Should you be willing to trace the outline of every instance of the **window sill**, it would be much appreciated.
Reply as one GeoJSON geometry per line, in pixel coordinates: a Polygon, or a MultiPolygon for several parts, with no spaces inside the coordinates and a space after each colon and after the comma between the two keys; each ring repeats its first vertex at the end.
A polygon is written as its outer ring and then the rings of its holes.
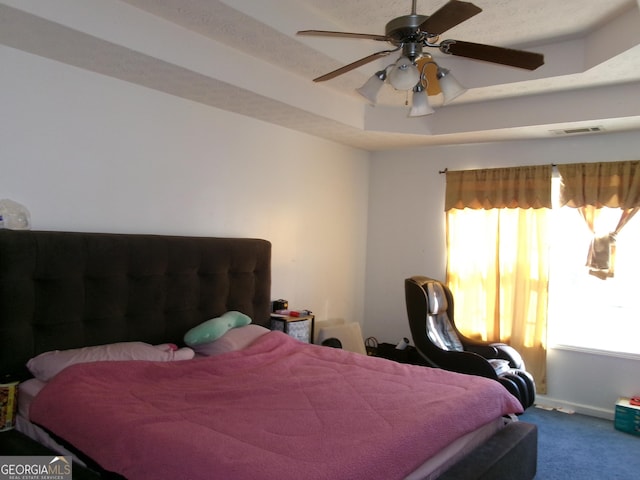
{"type": "Polygon", "coordinates": [[[557,344],[553,345],[549,345],[549,349],[555,350],[559,350],[576,352],[588,354],[593,355],[597,355],[610,357],[640,361],[640,354],[631,353],[597,349],[578,346],[561,344],[557,344]]]}

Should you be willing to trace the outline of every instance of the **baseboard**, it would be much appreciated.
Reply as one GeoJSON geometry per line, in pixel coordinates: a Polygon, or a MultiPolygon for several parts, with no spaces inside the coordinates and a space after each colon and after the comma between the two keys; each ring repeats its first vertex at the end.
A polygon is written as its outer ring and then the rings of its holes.
{"type": "Polygon", "coordinates": [[[537,394],[535,402],[537,406],[552,408],[560,411],[573,412],[581,414],[613,421],[615,413],[614,407],[611,409],[607,409],[560,400],[549,397],[545,395],[541,395],[537,394]]]}

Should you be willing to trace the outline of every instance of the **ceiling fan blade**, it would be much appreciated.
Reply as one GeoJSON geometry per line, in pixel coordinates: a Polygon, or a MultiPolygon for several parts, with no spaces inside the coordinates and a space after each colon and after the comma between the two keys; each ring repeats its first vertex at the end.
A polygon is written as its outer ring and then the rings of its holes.
{"type": "Polygon", "coordinates": [[[430,16],[418,27],[422,32],[426,32],[430,34],[437,35],[441,34],[457,25],[482,12],[482,9],[471,3],[455,0],[451,0],[430,16]]]}
{"type": "Polygon", "coordinates": [[[305,30],[301,31],[297,31],[297,35],[308,36],[340,37],[345,38],[349,38],[366,39],[380,41],[388,41],[388,37],[381,35],[359,33],[345,32],[326,31],[320,30],[305,30]]]}
{"type": "Polygon", "coordinates": [[[544,57],[542,54],[475,43],[455,40],[444,40],[440,46],[440,50],[444,53],[515,67],[530,70],[534,70],[544,64],[544,57]]]}
{"type": "Polygon", "coordinates": [[[344,66],[326,74],[316,78],[312,81],[317,82],[326,81],[348,72],[361,66],[388,55],[397,50],[384,50],[362,58],[354,62],[344,66]]]}

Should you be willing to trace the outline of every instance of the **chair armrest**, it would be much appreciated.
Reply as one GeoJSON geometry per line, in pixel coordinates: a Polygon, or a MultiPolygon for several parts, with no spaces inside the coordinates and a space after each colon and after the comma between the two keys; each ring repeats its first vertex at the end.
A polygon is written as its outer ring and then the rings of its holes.
{"type": "Polygon", "coordinates": [[[508,345],[500,343],[495,343],[490,345],[497,349],[498,358],[504,359],[509,361],[511,367],[516,369],[525,370],[525,365],[523,360],[520,354],[515,349],[508,345]]]}
{"type": "Polygon", "coordinates": [[[465,344],[465,350],[471,352],[475,353],[485,358],[485,359],[489,359],[500,358],[498,350],[494,345],[482,344],[465,344]]]}
{"type": "Polygon", "coordinates": [[[498,378],[495,371],[488,361],[480,355],[469,351],[460,352],[456,351],[444,351],[435,360],[438,367],[456,372],[484,377],[496,380],[498,378]]]}

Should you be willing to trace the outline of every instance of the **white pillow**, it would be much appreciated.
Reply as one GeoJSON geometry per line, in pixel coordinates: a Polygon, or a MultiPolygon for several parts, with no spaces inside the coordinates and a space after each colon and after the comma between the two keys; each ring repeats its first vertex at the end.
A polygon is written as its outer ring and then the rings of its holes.
{"type": "Polygon", "coordinates": [[[193,348],[197,355],[212,356],[243,349],[253,343],[256,339],[269,332],[270,330],[264,327],[257,325],[251,324],[244,326],[230,329],[221,337],[214,341],[194,346],[193,348]]]}
{"type": "Polygon", "coordinates": [[[65,368],[74,364],[101,361],[141,360],[156,361],[163,361],[186,360],[194,357],[194,351],[187,347],[179,349],[170,343],[156,346],[141,342],[122,342],[111,344],[87,347],[76,349],[51,351],[43,353],[29,360],[27,366],[32,375],[39,380],[48,381],[65,368]]]}

